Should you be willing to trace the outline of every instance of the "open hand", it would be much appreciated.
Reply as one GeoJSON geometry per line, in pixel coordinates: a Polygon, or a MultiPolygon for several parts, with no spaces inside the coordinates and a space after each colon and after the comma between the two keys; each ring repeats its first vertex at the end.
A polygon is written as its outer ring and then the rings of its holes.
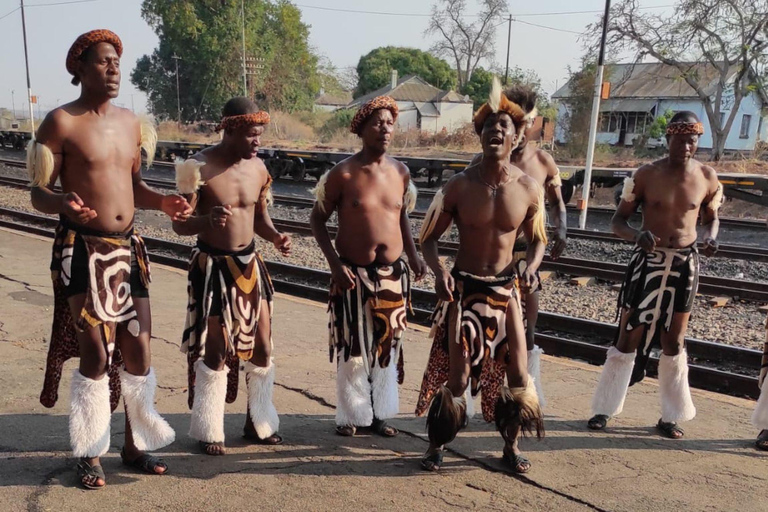
{"type": "Polygon", "coordinates": [[[286,257],[290,256],[292,243],[290,236],[286,234],[282,233],[278,233],[273,240],[274,247],[281,252],[282,256],[286,257]]]}
{"type": "Polygon", "coordinates": [[[355,278],[350,268],[342,264],[340,264],[331,268],[332,276],[332,287],[331,294],[338,295],[341,291],[355,288],[355,278]]]}
{"type": "Polygon", "coordinates": [[[171,194],[163,197],[161,204],[161,210],[170,217],[174,221],[182,222],[187,220],[193,212],[193,209],[184,197],[175,194],[171,194]]]}
{"type": "Polygon", "coordinates": [[[704,240],[703,250],[703,254],[708,257],[713,257],[719,248],[719,244],[714,238],[709,237],[704,240]]]}
{"type": "Polygon", "coordinates": [[[212,208],[209,214],[210,223],[212,227],[217,227],[221,228],[225,227],[228,219],[228,217],[232,215],[232,213],[230,205],[223,205],[219,206],[216,206],[212,208]]]}
{"type": "Polygon", "coordinates": [[[645,251],[649,253],[655,251],[656,245],[661,239],[649,231],[641,231],[637,236],[635,240],[636,244],[640,247],[645,251]]]}
{"type": "Polygon", "coordinates": [[[554,260],[557,260],[561,256],[564,251],[566,247],[566,243],[567,233],[566,229],[560,229],[555,232],[554,237],[554,243],[550,253],[550,257],[554,260]]]}
{"type": "Polygon", "coordinates": [[[94,210],[86,206],[81,198],[74,192],[70,192],[64,195],[62,212],[68,217],[82,224],[84,224],[97,217],[97,212],[94,210]]]}
{"type": "Polygon", "coordinates": [[[538,285],[538,277],[536,276],[536,272],[531,270],[530,268],[526,268],[522,274],[519,279],[520,285],[521,290],[527,294],[536,289],[538,285]]]}
{"type": "Polygon", "coordinates": [[[453,292],[455,288],[455,282],[453,276],[446,270],[445,270],[436,278],[435,285],[435,290],[439,299],[448,302],[453,302],[453,292]]]}
{"type": "Polygon", "coordinates": [[[426,274],[428,269],[425,261],[421,257],[417,257],[412,261],[408,261],[415,276],[415,281],[420,281],[424,278],[426,274]]]}

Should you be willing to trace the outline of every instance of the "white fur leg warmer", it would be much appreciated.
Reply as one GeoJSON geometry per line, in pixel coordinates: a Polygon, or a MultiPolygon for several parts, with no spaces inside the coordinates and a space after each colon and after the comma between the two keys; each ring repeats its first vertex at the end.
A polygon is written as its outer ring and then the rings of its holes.
{"type": "Polygon", "coordinates": [[[196,373],[195,393],[192,410],[189,434],[192,438],[209,443],[225,442],[224,430],[224,418],[228,368],[217,371],[211,369],[200,359],[195,363],[196,373]]]}
{"type": "Polygon", "coordinates": [[[768,385],[764,385],[761,392],[751,419],[753,426],[761,430],[768,429],[768,385]]]}
{"type": "Polygon", "coordinates": [[[395,417],[399,411],[399,393],[397,379],[397,371],[394,350],[392,356],[390,363],[386,368],[381,368],[377,361],[372,370],[372,380],[371,384],[373,413],[376,418],[383,420],[395,417]]]}
{"type": "Polygon", "coordinates": [[[658,374],[663,422],[681,422],[688,421],[694,418],[696,414],[696,410],[692,400],[688,380],[688,373],[687,352],[684,348],[677,356],[660,355],[658,374]]]}
{"type": "Polygon", "coordinates": [[[275,366],[271,358],[268,367],[259,367],[249,361],[245,363],[246,378],[250,416],[258,436],[262,439],[268,438],[279,430],[279,418],[273,402],[273,391],[275,375],[275,366]]]}
{"type": "Polygon", "coordinates": [[[613,346],[608,350],[605,364],[601,373],[599,381],[592,400],[592,415],[605,415],[610,417],[618,415],[622,412],[625,399],[634,365],[635,353],[623,353],[613,346]]]}
{"type": "Polygon", "coordinates": [[[543,410],[546,404],[540,374],[541,356],[544,352],[539,346],[535,345],[532,350],[528,351],[527,368],[528,373],[533,379],[540,406],[543,410]]]}
{"type": "Polygon", "coordinates": [[[472,396],[471,387],[469,384],[464,394],[466,405],[466,414],[468,419],[472,419],[474,417],[475,411],[474,397],[472,396]]]}
{"type": "Polygon", "coordinates": [[[150,368],[147,376],[139,376],[133,375],[124,370],[120,371],[121,384],[126,410],[130,424],[135,445],[140,451],[151,451],[167,446],[175,440],[175,432],[167,422],[160,415],[155,408],[154,400],[157,383],[154,370],[150,368]]]}
{"type": "Polygon", "coordinates": [[[360,357],[350,357],[348,361],[344,361],[343,358],[339,359],[337,369],[337,397],[336,424],[340,426],[370,426],[373,420],[373,412],[371,404],[371,386],[369,382],[365,366],[366,362],[360,357]]]}
{"type": "Polygon", "coordinates": [[[93,380],[82,375],[78,369],[74,369],[71,386],[71,407],[69,421],[70,440],[74,456],[79,458],[86,457],[99,457],[108,451],[110,444],[110,425],[111,415],[110,402],[109,379],[106,375],[99,380],[93,380]]]}

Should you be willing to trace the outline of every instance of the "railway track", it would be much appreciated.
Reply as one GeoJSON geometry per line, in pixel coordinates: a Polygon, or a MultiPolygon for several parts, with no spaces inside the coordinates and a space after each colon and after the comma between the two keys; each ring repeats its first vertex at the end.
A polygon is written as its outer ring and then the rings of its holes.
{"type": "MultiPolygon", "coordinates": [[[[759,351],[688,338],[686,342],[691,361],[689,377],[692,386],[728,394],[757,398],[759,393],[756,376],[759,370],[761,355],[759,351]]],[[[618,327],[615,325],[541,311],[539,317],[539,332],[536,336],[537,343],[549,354],[582,360],[595,364],[603,364],[608,347],[615,336],[618,327]]],[[[266,261],[277,291],[319,301],[327,300],[327,283],[330,276],[329,272],[272,261],[266,261]]],[[[11,218],[0,218],[0,226],[20,231],[51,237],[57,220],[53,218],[4,208],[0,208],[0,216],[11,218]]],[[[146,242],[152,261],[181,269],[187,269],[187,259],[191,246],[161,239],[144,237],[146,242]]],[[[412,321],[422,325],[428,325],[431,309],[436,300],[434,292],[416,288],[412,294],[415,305],[412,321]]],[[[655,376],[659,359],[652,356],[648,371],[649,375],[655,376]]]]}

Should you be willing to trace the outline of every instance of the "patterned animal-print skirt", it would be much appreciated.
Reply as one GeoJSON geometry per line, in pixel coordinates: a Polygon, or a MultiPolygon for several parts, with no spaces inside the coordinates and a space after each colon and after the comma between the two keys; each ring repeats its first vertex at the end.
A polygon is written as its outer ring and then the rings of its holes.
{"type": "MultiPolygon", "coordinates": [[[[394,354],[398,370],[398,383],[403,384],[404,372],[402,353],[402,341],[407,325],[407,313],[410,306],[410,280],[409,267],[401,258],[390,265],[379,265],[357,266],[345,261],[345,265],[350,268],[355,277],[355,287],[329,297],[329,356],[332,363],[335,355],[345,361],[352,357],[362,357],[367,360],[369,370],[377,363],[382,369],[388,367],[394,354]]],[[[331,291],[335,287],[331,281],[331,291]]]]}
{"type": "Polygon", "coordinates": [[[645,370],[652,348],[660,346],[661,331],[669,331],[675,313],[688,313],[692,310],[699,281],[699,255],[695,245],[682,249],[658,248],[650,254],[637,246],[633,251],[618,298],[617,318],[623,309],[631,311],[626,327],[627,332],[639,328],[646,329],[643,341],[638,351],[631,384],[638,382],[644,378],[645,370]]]}
{"type": "Polygon", "coordinates": [[[120,394],[120,384],[118,370],[122,365],[122,356],[115,344],[115,333],[118,325],[124,325],[133,336],[138,336],[140,327],[133,301],[134,297],[147,297],[150,278],[149,261],[143,239],[131,229],[122,233],[104,233],[62,219],[56,230],[52,253],[51,269],[54,292],[54,317],[43,388],[40,400],[45,407],[53,407],[58,399],[58,389],[64,362],[73,357],[80,357],[77,333],[93,327],[100,330],[107,354],[112,410],[116,408],[120,394]],[[82,293],[85,298],[84,305],[74,319],[67,299],[82,293]]]}
{"type": "Polygon", "coordinates": [[[264,300],[272,317],[274,288],[264,261],[256,250],[254,242],[239,252],[222,251],[199,241],[191,254],[188,273],[188,302],[186,319],[182,340],[181,351],[187,354],[189,391],[188,404],[191,409],[194,400],[195,362],[205,355],[205,347],[208,334],[208,318],[219,317],[228,348],[226,362],[229,368],[226,402],[231,403],[237,398],[239,362],[250,360],[253,355],[261,310],[264,300]]]}
{"type": "Polygon", "coordinates": [[[453,302],[439,301],[433,314],[431,335],[433,342],[427,367],[424,374],[415,414],[421,416],[426,413],[435,394],[448,380],[450,368],[449,347],[451,318],[456,318],[454,341],[462,346],[463,353],[470,358],[471,391],[474,397],[481,392],[481,405],[484,419],[490,422],[495,420],[494,408],[505,378],[506,364],[508,356],[506,321],[509,308],[520,308],[519,295],[516,276],[496,277],[476,276],[454,269],[452,273],[456,284],[453,302]]]}

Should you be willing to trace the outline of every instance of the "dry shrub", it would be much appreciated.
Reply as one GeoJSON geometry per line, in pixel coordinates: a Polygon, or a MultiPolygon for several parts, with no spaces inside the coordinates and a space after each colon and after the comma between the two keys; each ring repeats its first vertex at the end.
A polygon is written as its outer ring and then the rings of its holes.
{"type": "Polygon", "coordinates": [[[313,141],[317,140],[313,128],[294,115],[278,111],[270,112],[271,121],[265,133],[265,140],[276,140],[313,141]]]}
{"type": "Polygon", "coordinates": [[[202,143],[213,142],[219,139],[218,135],[213,130],[211,123],[197,123],[180,126],[176,121],[164,121],[157,126],[158,140],[189,142],[200,142],[202,143]]]}
{"type": "Polygon", "coordinates": [[[476,152],[480,150],[480,145],[479,138],[474,131],[474,127],[470,122],[460,128],[450,133],[445,129],[433,134],[412,128],[404,131],[396,130],[393,137],[393,147],[399,150],[406,150],[412,148],[441,148],[455,151],[476,152]]]}

